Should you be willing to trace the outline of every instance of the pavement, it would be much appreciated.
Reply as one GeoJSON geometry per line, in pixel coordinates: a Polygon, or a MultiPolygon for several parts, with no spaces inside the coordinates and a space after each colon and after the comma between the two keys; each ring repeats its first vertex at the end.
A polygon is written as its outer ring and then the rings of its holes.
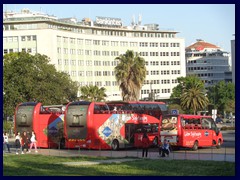
{"type": "MultiPolygon", "coordinates": [[[[83,165],[90,165],[106,163],[119,163],[129,161],[142,160],[142,149],[130,150],[121,150],[117,151],[105,150],[99,150],[73,149],[75,150],[69,149],[44,149],[38,148],[38,154],[49,156],[75,157],[82,156],[108,157],[114,159],[106,160],[85,161],[77,162],[65,162],[66,165],[74,166],[83,165]]],[[[192,151],[188,150],[179,152],[172,151],[168,157],[159,157],[158,152],[149,148],[148,157],[143,159],[169,160],[201,160],[220,161],[235,162],[235,149],[231,150],[224,149],[220,152],[219,152],[213,148],[206,152],[200,151],[192,151]]],[[[15,155],[15,149],[12,145],[11,150],[12,153],[3,153],[10,155],[15,155]]],[[[26,155],[31,154],[36,154],[33,150],[31,153],[27,153],[26,155]]],[[[230,132],[223,132],[224,133],[232,133],[230,132]]],[[[235,134],[235,131],[231,132],[235,134]]],[[[18,154],[21,156],[23,154],[18,154]]],[[[11,145],[11,139],[10,142],[11,145]]]]}
{"type": "Polygon", "coordinates": [[[121,159],[116,159],[100,160],[89,161],[73,162],[65,162],[59,163],[57,164],[62,164],[70,166],[79,166],[94,165],[105,164],[109,164],[113,163],[118,164],[123,162],[134,161],[141,160],[141,159],[125,158],[121,159]]]}
{"type": "MultiPolygon", "coordinates": [[[[98,157],[108,157],[113,159],[108,160],[92,161],[88,162],[84,162],[85,165],[107,163],[119,163],[129,161],[141,160],[142,159],[142,151],[141,149],[133,150],[121,150],[117,151],[105,150],[91,150],[81,149],[77,150],[63,149],[65,150],[59,149],[38,149],[38,153],[35,153],[35,150],[30,153],[22,154],[17,155],[21,156],[33,154],[39,154],[47,156],[73,157],[87,156],[98,157]]],[[[143,159],[168,160],[201,160],[216,161],[235,162],[235,153],[224,153],[224,150],[222,153],[216,152],[214,148],[211,153],[211,149],[206,152],[195,151],[185,150],[187,151],[176,152],[174,151],[170,153],[168,157],[159,157],[159,155],[157,151],[151,151],[153,150],[149,148],[148,157],[143,159]]],[[[12,153],[3,153],[5,154],[12,155],[16,155],[15,152],[15,148],[11,148],[12,153]]],[[[65,164],[72,165],[82,165],[82,163],[72,162],[71,163],[67,163],[65,164]]]]}

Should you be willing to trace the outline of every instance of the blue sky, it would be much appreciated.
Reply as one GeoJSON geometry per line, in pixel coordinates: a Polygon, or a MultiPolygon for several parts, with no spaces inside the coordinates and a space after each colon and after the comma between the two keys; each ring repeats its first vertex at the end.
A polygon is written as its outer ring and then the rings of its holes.
{"type": "Polygon", "coordinates": [[[3,10],[19,11],[23,8],[27,8],[33,11],[41,11],[48,14],[57,16],[58,18],[75,17],[79,20],[83,19],[84,17],[88,17],[94,20],[96,16],[110,17],[122,19],[124,25],[130,25],[133,15],[135,15],[135,20],[138,21],[138,15],[141,14],[142,18],[142,25],[145,24],[154,23],[159,24],[160,29],[168,30],[166,29],[174,30],[179,32],[178,37],[185,39],[185,46],[188,46],[197,41],[195,39],[202,39],[210,43],[217,45],[230,53],[231,47],[230,41],[236,37],[232,35],[235,34],[235,4],[7,4],[9,5],[3,4],[3,10]]]}

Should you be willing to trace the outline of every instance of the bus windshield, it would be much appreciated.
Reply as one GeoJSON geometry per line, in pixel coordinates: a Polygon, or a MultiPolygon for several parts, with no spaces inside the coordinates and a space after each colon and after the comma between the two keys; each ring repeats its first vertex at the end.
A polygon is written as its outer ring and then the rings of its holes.
{"type": "Polygon", "coordinates": [[[177,116],[175,115],[171,115],[167,116],[163,116],[162,123],[161,131],[162,130],[172,130],[176,128],[177,126],[177,116]]]}

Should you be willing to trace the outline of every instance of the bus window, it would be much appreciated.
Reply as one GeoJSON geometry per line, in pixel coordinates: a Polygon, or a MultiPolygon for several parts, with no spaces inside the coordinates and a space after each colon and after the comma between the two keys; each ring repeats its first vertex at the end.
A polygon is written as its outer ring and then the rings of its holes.
{"type": "Polygon", "coordinates": [[[79,126],[80,124],[80,116],[82,116],[82,114],[78,115],[73,115],[72,126],[79,126]]]}
{"type": "Polygon", "coordinates": [[[205,118],[203,118],[201,122],[202,127],[205,129],[211,129],[211,121],[209,119],[205,118]]]}
{"type": "Polygon", "coordinates": [[[175,116],[171,116],[167,117],[163,117],[162,124],[162,129],[160,130],[171,130],[176,129],[177,125],[177,117],[175,116]]]}

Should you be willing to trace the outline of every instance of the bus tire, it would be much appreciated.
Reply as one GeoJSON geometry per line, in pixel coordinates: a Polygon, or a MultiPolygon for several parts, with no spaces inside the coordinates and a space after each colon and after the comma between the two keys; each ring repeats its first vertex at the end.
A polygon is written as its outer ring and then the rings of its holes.
{"type": "Polygon", "coordinates": [[[216,148],[219,149],[221,148],[221,140],[219,138],[216,148]]]}
{"type": "Polygon", "coordinates": [[[112,145],[111,143],[112,150],[116,151],[119,150],[119,144],[118,140],[114,139],[116,140],[113,140],[112,145]]]}
{"type": "Polygon", "coordinates": [[[198,150],[198,141],[195,141],[193,146],[192,149],[194,151],[198,150]]]}

